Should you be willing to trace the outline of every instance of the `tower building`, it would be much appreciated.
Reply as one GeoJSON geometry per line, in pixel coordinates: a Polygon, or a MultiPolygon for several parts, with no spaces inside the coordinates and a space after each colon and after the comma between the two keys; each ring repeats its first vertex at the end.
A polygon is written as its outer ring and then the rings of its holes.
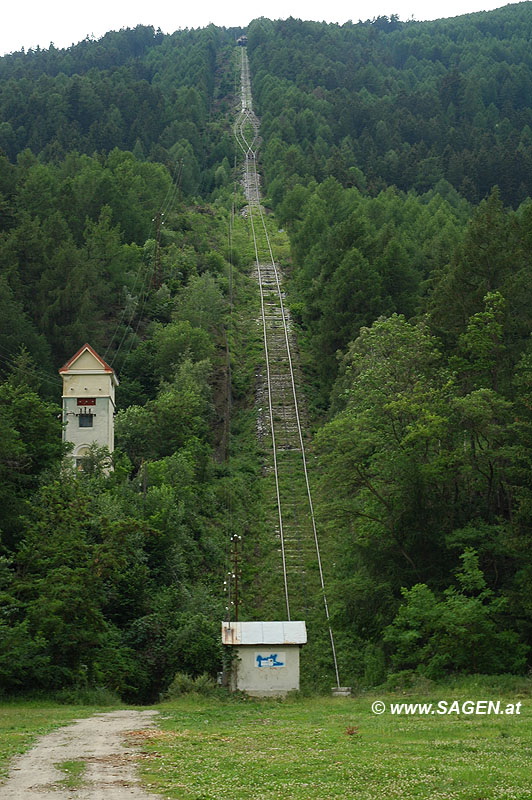
{"type": "Polygon", "coordinates": [[[114,371],[96,352],[89,344],[85,344],[59,371],[63,381],[62,405],[63,409],[63,440],[74,445],[71,455],[77,468],[81,465],[81,460],[87,453],[90,445],[95,443],[99,446],[106,446],[111,454],[114,449],[115,390],[118,385],[118,380],[114,371]]]}

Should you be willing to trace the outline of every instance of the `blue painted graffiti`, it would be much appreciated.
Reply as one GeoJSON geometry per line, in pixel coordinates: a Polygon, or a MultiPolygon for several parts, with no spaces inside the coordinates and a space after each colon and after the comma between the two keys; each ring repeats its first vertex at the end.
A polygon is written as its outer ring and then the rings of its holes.
{"type": "Polygon", "coordinates": [[[268,656],[261,656],[260,654],[256,656],[257,665],[259,668],[266,667],[279,667],[284,666],[284,662],[278,660],[277,655],[279,654],[271,654],[268,656]]]}

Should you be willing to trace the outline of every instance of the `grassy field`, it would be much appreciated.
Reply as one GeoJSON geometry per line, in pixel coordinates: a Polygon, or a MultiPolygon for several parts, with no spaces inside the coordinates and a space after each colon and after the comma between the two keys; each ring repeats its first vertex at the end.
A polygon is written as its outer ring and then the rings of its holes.
{"type": "MultiPolygon", "coordinates": [[[[133,738],[144,754],[139,761],[145,785],[165,798],[184,800],[328,800],[336,798],[363,800],[531,800],[532,746],[532,682],[521,679],[472,679],[455,685],[428,687],[415,693],[362,694],[352,698],[314,697],[264,701],[191,695],[156,706],[161,713],[158,728],[140,731],[133,738]],[[391,715],[390,703],[437,703],[441,701],[501,700],[501,710],[521,702],[520,714],[483,715],[467,714],[391,715]],[[376,699],[386,703],[386,711],[378,716],[370,708],[376,699]]],[[[0,766],[3,777],[9,758],[29,747],[35,738],[56,726],[110,708],[59,706],[40,701],[0,704],[0,766]]],[[[78,779],[64,763],[65,784],[75,788],[78,779]]]]}
{"type": "Polygon", "coordinates": [[[502,707],[522,700],[521,714],[512,716],[462,715],[392,716],[389,710],[378,716],[370,708],[377,695],[366,695],[353,698],[309,698],[284,701],[255,701],[227,702],[191,697],[161,706],[160,730],[144,736],[143,749],[152,756],[143,760],[143,778],[151,790],[160,792],[163,797],[184,800],[268,800],[328,800],[335,798],[363,800],[422,799],[435,800],[528,800],[532,797],[531,776],[532,750],[532,700],[529,683],[510,693],[469,683],[469,687],[440,689],[418,695],[386,694],[381,697],[384,703],[450,700],[503,699],[502,707]]]}

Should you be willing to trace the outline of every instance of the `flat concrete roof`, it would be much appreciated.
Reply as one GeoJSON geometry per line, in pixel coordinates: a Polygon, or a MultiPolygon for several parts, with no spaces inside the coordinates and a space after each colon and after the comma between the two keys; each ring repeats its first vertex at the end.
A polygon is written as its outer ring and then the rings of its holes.
{"type": "Polygon", "coordinates": [[[306,625],[304,621],[253,621],[251,622],[222,622],[222,643],[228,645],[264,645],[269,644],[276,645],[305,644],[307,640],[306,625]]]}

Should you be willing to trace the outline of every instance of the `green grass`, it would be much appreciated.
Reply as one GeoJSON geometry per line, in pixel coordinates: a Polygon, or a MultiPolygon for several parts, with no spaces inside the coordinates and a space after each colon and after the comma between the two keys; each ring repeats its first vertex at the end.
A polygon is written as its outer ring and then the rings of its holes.
{"type": "Polygon", "coordinates": [[[39,736],[46,734],[54,728],[70,723],[73,719],[90,716],[100,711],[107,711],[112,709],[92,706],[66,705],[58,705],[52,701],[35,701],[22,700],[0,703],[0,781],[6,777],[9,762],[14,756],[27,750],[39,736]]]}
{"type": "MultiPolygon", "coordinates": [[[[160,727],[143,732],[138,742],[146,753],[141,766],[144,783],[164,797],[185,800],[277,800],[284,797],[288,800],[477,800],[530,800],[530,764],[532,756],[532,682],[527,679],[476,677],[436,686],[429,683],[413,692],[363,694],[353,698],[295,697],[283,701],[209,698],[191,695],[157,706],[161,712],[160,727]],[[520,716],[433,715],[394,716],[388,711],[381,715],[372,714],[371,703],[377,699],[390,702],[431,702],[459,700],[501,699],[504,704],[522,702],[520,716]]],[[[92,706],[56,706],[52,702],[17,702],[0,704],[0,763],[4,770],[10,757],[29,748],[36,737],[77,717],[86,717],[102,709],[92,706]]],[[[58,762],[65,775],[61,785],[72,790],[80,787],[83,779],[83,762],[58,762]]]]}
{"type": "MultiPolygon", "coordinates": [[[[523,702],[520,716],[392,716],[389,712],[379,716],[371,713],[371,703],[379,696],[370,694],[354,698],[308,698],[283,701],[224,701],[188,697],[162,706],[161,728],[144,745],[151,757],[143,761],[143,780],[166,798],[185,800],[238,800],[242,798],[306,800],[328,800],[335,798],[374,800],[530,800],[530,764],[532,753],[532,701],[529,684],[527,690],[506,695],[507,702],[523,702]]],[[[502,690],[468,684],[459,688],[433,689],[431,696],[382,695],[384,702],[425,702],[443,699],[502,699],[502,690]]]]}
{"type": "Polygon", "coordinates": [[[72,760],[74,761],[65,761],[56,763],[55,766],[60,770],[65,773],[65,778],[59,782],[59,786],[66,789],[73,790],[83,787],[85,770],[87,765],[82,761],[72,760]]]}

